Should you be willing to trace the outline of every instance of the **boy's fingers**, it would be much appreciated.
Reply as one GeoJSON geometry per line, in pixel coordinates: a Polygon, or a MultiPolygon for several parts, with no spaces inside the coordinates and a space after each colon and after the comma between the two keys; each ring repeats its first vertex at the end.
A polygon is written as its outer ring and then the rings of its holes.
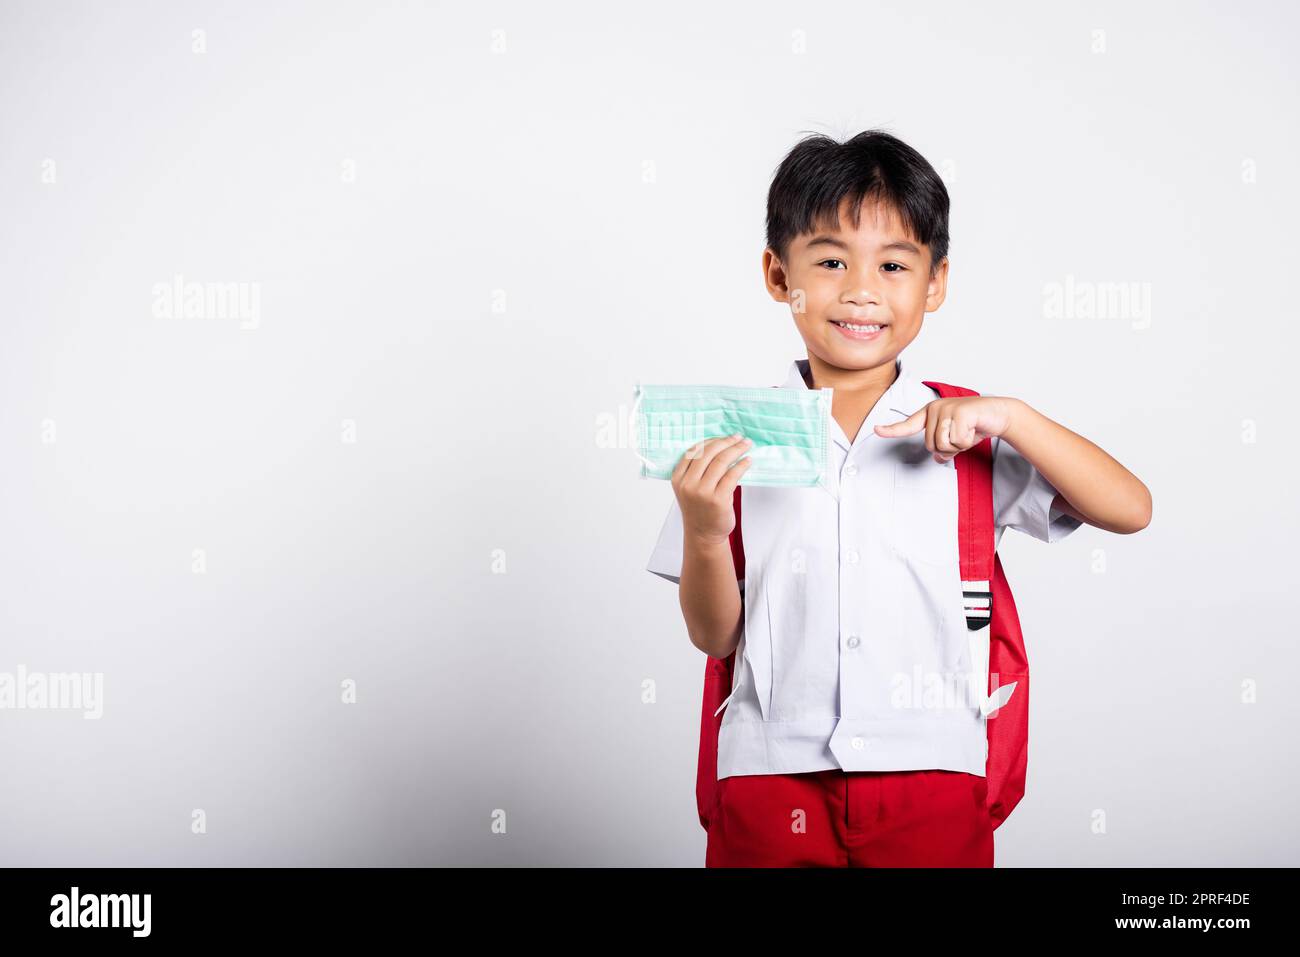
{"type": "Polygon", "coordinates": [[[967,422],[961,416],[956,415],[940,424],[940,439],[937,443],[938,450],[945,453],[948,459],[974,446],[976,437],[976,425],[974,420],[967,422]],[[946,424],[947,432],[942,430],[946,424]]]}
{"type": "Polygon", "coordinates": [[[733,466],[726,469],[718,483],[716,491],[723,494],[728,498],[732,495],[743,474],[753,462],[753,458],[743,458],[736,462],[733,466]]]}
{"type": "Polygon", "coordinates": [[[683,451],[674,470],[674,474],[685,474],[692,464],[698,461],[703,457],[705,448],[713,439],[702,439],[683,451]]]}
{"type": "Polygon", "coordinates": [[[684,479],[687,471],[693,461],[698,458],[699,451],[704,444],[704,440],[686,449],[679,458],[674,468],[671,479],[674,488],[678,487],[684,479]]]}
{"type": "Polygon", "coordinates": [[[739,441],[742,437],[738,435],[718,437],[704,440],[683,454],[683,459],[687,461],[687,466],[683,478],[686,483],[699,482],[714,457],[722,449],[739,441]]]}
{"type": "Polygon", "coordinates": [[[936,432],[935,459],[942,462],[949,461],[962,452],[974,447],[978,438],[977,426],[974,420],[964,424],[958,416],[942,420],[936,432]]]}
{"type": "Polygon", "coordinates": [[[703,439],[684,450],[674,468],[672,480],[675,487],[686,480],[691,465],[699,460],[703,453],[704,448],[711,439],[703,439]]]}
{"type": "Polygon", "coordinates": [[[714,456],[700,480],[701,489],[712,490],[716,489],[731,469],[732,464],[750,451],[752,444],[744,437],[720,449],[714,456]]]}
{"type": "Polygon", "coordinates": [[[945,418],[937,425],[935,436],[935,445],[936,451],[946,454],[952,454],[960,449],[953,443],[954,427],[953,418],[945,418]]]}
{"type": "Polygon", "coordinates": [[[902,421],[885,425],[875,425],[876,434],[886,437],[903,437],[915,434],[925,428],[925,414],[926,410],[924,407],[902,421]]]}

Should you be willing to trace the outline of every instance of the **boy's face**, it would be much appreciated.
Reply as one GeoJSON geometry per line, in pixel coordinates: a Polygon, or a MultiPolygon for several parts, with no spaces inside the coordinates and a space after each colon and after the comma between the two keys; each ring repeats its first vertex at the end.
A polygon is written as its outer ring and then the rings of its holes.
{"type": "Polygon", "coordinates": [[[846,200],[840,207],[838,229],[827,226],[799,236],[791,242],[786,262],[781,262],[770,248],[765,250],[763,263],[767,287],[775,300],[789,303],[798,329],[810,353],[832,367],[847,370],[863,370],[891,363],[920,331],[924,314],[936,310],[945,299],[948,262],[946,257],[932,273],[929,247],[908,234],[892,207],[870,201],[864,202],[857,230],[849,219],[850,202],[846,200]],[[856,326],[879,325],[879,330],[854,331],[836,323],[845,320],[856,326]]]}

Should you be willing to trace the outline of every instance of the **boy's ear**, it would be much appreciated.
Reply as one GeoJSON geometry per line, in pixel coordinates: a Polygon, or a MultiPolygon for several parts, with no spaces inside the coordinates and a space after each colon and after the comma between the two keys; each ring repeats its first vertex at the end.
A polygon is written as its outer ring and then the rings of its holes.
{"type": "Polygon", "coordinates": [[[932,271],[929,280],[925,308],[925,312],[932,312],[938,309],[945,300],[949,261],[946,256],[932,271]]]}
{"type": "Polygon", "coordinates": [[[771,247],[766,247],[762,255],[762,266],[765,284],[772,298],[779,302],[789,302],[788,276],[783,266],[771,247]]]}

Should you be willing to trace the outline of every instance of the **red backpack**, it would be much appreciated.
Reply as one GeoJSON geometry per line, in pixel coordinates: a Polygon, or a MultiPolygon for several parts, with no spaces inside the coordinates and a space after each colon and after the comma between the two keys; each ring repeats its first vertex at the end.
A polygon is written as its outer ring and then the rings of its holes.
{"type": "MultiPolygon", "coordinates": [[[[986,722],[988,746],[986,765],[988,804],[994,830],[1009,816],[1024,794],[1027,764],[1029,675],[1027,658],[1014,600],[995,549],[991,439],[987,438],[955,457],[959,496],[959,538],[960,576],[968,630],[989,629],[989,679],[990,711],[986,722]]],[[[706,658],[697,780],[697,807],[701,823],[707,831],[718,796],[717,765],[721,706],[732,690],[735,661],[734,650],[726,659],[706,658]]],[[[733,498],[735,527],[729,540],[738,579],[744,579],[745,569],[741,516],[741,486],[736,487],[733,498]]],[[[923,384],[938,391],[940,397],[979,395],[974,390],[926,380],[923,384]]]]}

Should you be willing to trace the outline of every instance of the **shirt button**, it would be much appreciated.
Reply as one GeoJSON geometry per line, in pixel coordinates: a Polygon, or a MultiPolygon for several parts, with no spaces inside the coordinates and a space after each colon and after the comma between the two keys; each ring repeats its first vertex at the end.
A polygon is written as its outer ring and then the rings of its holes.
{"type": "Polygon", "coordinates": [[[852,477],[856,475],[858,471],[856,465],[850,463],[845,467],[844,471],[845,475],[852,477]]]}
{"type": "Polygon", "coordinates": [[[845,558],[849,564],[856,564],[859,559],[859,554],[856,550],[850,549],[846,553],[845,558]]]}
{"type": "Polygon", "coordinates": [[[865,746],[865,741],[861,736],[856,736],[851,739],[851,746],[857,750],[862,750],[865,746]]]}
{"type": "Polygon", "coordinates": [[[852,648],[856,648],[859,644],[859,639],[857,635],[850,635],[847,640],[848,647],[852,648]]]}

